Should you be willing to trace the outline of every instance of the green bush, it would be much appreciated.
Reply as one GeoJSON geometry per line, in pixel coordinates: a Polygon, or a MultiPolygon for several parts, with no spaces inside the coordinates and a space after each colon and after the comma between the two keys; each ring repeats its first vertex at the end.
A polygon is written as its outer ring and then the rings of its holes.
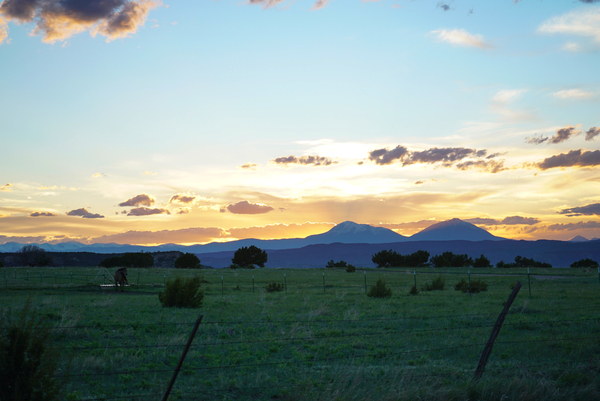
{"type": "Polygon", "coordinates": [[[409,292],[410,295],[418,295],[420,291],[419,291],[417,287],[413,285],[411,288],[411,290],[409,292]]]}
{"type": "Polygon", "coordinates": [[[4,401],[27,400],[45,401],[57,399],[62,383],[55,378],[58,361],[57,350],[51,347],[51,332],[46,323],[31,310],[29,301],[19,314],[9,312],[0,318],[0,400],[4,401]]]}
{"type": "Polygon", "coordinates": [[[175,260],[174,264],[175,268],[201,268],[201,263],[199,258],[195,254],[191,253],[184,253],[175,260]]]}
{"type": "Polygon", "coordinates": [[[427,283],[421,288],[423,291],[427,291],[444,290],[445,284],[445,279],[441,276],[437,277],[439,278],[434,279],[431,283],[427,283]]]}
{"type": "Polygon", "coordinates": [[[346,272],[354,272],[356,271],[356,267],[350,264],[346,268],[346,272]]]}
{"type": "Polygon", "coordinates": [[[160,291],[158,295],[161,303],[163,307],[194,308],[198,308],[202,306],[204,294],[200,287],[201,281],[199,277],[187,278],[176,277],[174,280],[167,280],[165,291],[160,291]]]}
{"type": "Polygon", "coordinates": [[[596,268],[600,267],[598,262],[588,258],[586,259],[582,259],[578,261],[574,262],[569,266],[572,268],[596,268]]]}
{"type": "Polygon", "coordinates": [[[285,285],[274,282],[270,282],[266,287],[266,291],[269,292],[279,292],[284,291],[284,286],[285,285]]]}
{"type": "Polygon", "coordinates": [[[375,285],[371,286],[371,287],[366,295],[370,297],[382,298],[391,297],[392,293],[391,289],[387,287],[384,280],[380,278],[375,285]]]}
{"type": "MultiPolygon", "coordinates": [[[[471,281],[470,288],[470,293],[478,293],[483,291],[487,291],[488,284],[481,280],[476,279],[471,281]]],[[[455,285],[455,290],[460,291],[467,293],[469,292],[469,282],[462,278],[461,281],[455,285]]]]}

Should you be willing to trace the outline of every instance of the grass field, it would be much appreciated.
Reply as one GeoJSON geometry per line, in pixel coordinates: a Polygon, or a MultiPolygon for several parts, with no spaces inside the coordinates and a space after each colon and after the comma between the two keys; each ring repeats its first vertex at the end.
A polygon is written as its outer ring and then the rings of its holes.
{"type": "Polygon", "coordinates": [[[471,295],[453,290],[457,282],[468,277],[466,269],[418,269],[415,277],[413,271],[365,269],[352,273],[329,269],[293,270],[288,269],[218,270],[129,269],[130,286],[123,293],[99,287],[104,281],[98,267],[77,269],[41,268],[0,269],[0,305],[4,311],[21,308],[29,298],[53,330],[54,343],[63,357],[60,375],[66,375],[63,399],[134,399],[161,400],[196,318],[202,313],[202,322],[169,399],[400,400],[427,399],[454,400],[581,400],[600,399],[600,284],[597,272],[571,269],[531,269],[530,283],[525,269],[471,269],[471,279],[481,279],[489,284],[487,292],[471,295]],[[161,307],[157,295],[169,277],[203,275],[204,305],[199,309],[174,309],[161,307]],[[481,354],[500,311],[517,280],[523,284],[500,333],[481,381],[471,381],[481,354]],[[368,288],[382,277],[393,291],[392,298],[378,299],[365,296],[365,278],[368,288]],[[408,295],[416,277],[418,289],[441,274],[447,283],[444,291],[422,291],[417,295],[408,295]],[[288,284],[285,292],[267,293],[264,286],[273,281],[288,284]]]}

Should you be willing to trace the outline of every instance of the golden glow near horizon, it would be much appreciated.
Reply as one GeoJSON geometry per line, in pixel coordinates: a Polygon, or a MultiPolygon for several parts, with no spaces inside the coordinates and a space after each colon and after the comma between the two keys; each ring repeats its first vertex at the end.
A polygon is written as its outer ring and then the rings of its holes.
{"type": "Polygon", "coordinates": [[[181,3],[131,1],[138,10],[126,24],[114,25],[120,5],[106,3],[91,15],[70,14],[67,3],[52,17],[38,4],[31,5],[31,18],[16,12],[0,0],[0,88],[0,131],[5,151],[0,164],[0,243],[84,242],[153,245],[169,243],[200,244],[248,238],[268,239],[299,238],[322,233],[344,221],[381,226],[408,237],[437,222],[459,217],[497,236],[514,239],[570,239],[578,235],[600,239],[600,75],[597,70],[600,47],[600,4],[577,2],[522,2],[490,1],[473,8],[459,0],[444,8],[433,2],[408,2],[397,8],[393,0],[331,2],[315,8],[312,0],[249,3],[232,1],[181,3]],[[71,29],[49,29],[64,18],[70,21],[71,29]]]}

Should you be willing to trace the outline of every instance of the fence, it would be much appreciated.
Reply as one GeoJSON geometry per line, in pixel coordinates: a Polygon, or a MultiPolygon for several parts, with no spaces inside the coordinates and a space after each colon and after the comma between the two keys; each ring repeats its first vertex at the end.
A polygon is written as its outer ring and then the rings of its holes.
{"type": "MultiPolygon", "coordinates": [[[[482,314],[458,314],[350,319],[313,318],[293,320],[203,320],[176,384],[171,399],[257,398],[262,399],[285,396],[300,391],[308,398],[334,398],[345,394],[360,398],[360,392],[389,394],[429,383],[470,380],[496,317],[494,313],[482,314]]],[[[160,399],[193,323],[172,323],[81,325],[53,328],[62,337],[61,354],[74,355],[72,372],[60,375],[69,382],[65,390],[72,397],[89,400],[160,399]]],[[[533,313],[513,313],[507,318],[484,377],[540,376],[545,380],[581,374],[599,367],[597,334],[600,324],[597,306],[593,307],[537,310],[533,313]],[[568,318],[554,318],[557,314],[568,318]]]]}

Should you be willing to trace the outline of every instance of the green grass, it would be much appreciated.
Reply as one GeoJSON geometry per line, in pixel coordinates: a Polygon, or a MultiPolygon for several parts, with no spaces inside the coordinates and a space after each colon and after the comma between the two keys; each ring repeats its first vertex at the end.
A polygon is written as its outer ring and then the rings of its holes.
{"type": "Polygon", "coordinates": [[[418,287],[441,275],[446,281],[446,290],[408,295],[414,283],[413,270],[366,269],[367,289],[382,277],[393,291],[392,298],[380,299],[366,297],[364,272],[347,273],[344,269],[292,270],[288,269],[214,270],[129,269],[130,286],[121,294],[110,288],[101,290],[102,277],[95,277],[100,268],[65,269],[61,268],[15,269],[0,270],[0,308],[18,308],[30,299],[54,330],[55,345],[64,357],[63,368],[71,358],[71,376],[65,389],[64,399],[86,399],[150,394],[147,400],[161,399],[195,320],[202,314],[204,318],[169,399],[234,399],[339,400],[480,399],[584,400],[600,398],[599,362],[600,288],[597,272],[578,269],[531,269],[532,275],[565,275],[562,279],[531,279],[531,298],[525,269],[471,269],[471,275],[488,283],[488,291],[472,295],[453,290],[455,284],[467,276],[467,269],[417,269],[418,287]],[[170,277],[203,275],[204,305],[199,309],[161,308],[157,293],[170,277]],[[471,379],[495,321],[517,280],[524,284],[499,335],[482,379],[474,384],[471,379]],[[285,292],[267,293],[264,288],[269,282],[288,283],[285,292]],[[522,276],[499,276],[518,273],[522,276]]]}

